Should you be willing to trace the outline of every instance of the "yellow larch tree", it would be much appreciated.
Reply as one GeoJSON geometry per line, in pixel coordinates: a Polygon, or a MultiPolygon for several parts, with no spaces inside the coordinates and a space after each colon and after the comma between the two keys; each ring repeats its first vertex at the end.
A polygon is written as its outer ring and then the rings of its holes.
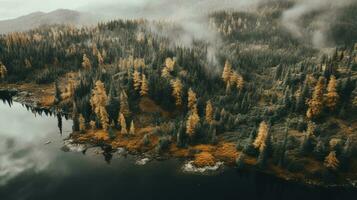
{"type": "Polygon", "coordinates": [[[91,107],[92,105],[92,109],[100,121],[103,129],[106,130],[109,128],[109,119],[108,114],[105,107],[107,103],[108,99],[104,85],[99,79],[95,84],[95,86],[93,90],[92,91],[92,95],[90,101],[91,107]]]}
{"type": "Polygon", "coordinates": [[[0,79],[4,79],[6,77],[7,73],[7,69],[5,65],[1,62],[0,63],[0,79]]]}
{"type": "Polygon", "coordinates": [[[175,62],[172,58],[166,58],[165,61],[165,66],[168,70],[170,72],[174,70],[175,62]]]}
{"type": "Polygon", "coordinates": [[[196,93],[190,88],[188,92],[188,108],[189,110],[193,110],[196,109],[197,105],[196,106],[197,100],[196,93]]]}
{"type": "Polygon", "coordinates": [[[213,107],[211,101],[209,101],[211,100],[207,101],[206,105],[205,114],[205,118],[207,122],[207,123],[211,124],[213,121],[213,107]]]}
{"type": "Polygon", "coordinates": [[[266,122],[264,121],[263,120],[260,124],[258,131],[258,134],[254,142],[253,141],[253,145],[256,149],[257,147],[261,153],[264,149],[265,149],[267,136],[268,136],[268,126],[266,122]]]}
{"type": "Polygon", "coordinates": [[[83,57],[82,67],[87,70],[90,70],[92,66],[90,61],[86,54],[84,54],[83,57]]]}
{"type": "Polygon", "coordinates": [[[176,79],[171,81],[171,85],[173,90],[172,92],[172,96],[175,98],[176,102],[175,101],[176,106],[181,106],[182,104],[182,89],[183,87],[181,81],[178,79],[176,79]]]}
{"type": "Polygon", "coordinates": [[[187,120],[186,125],[186,133],[191,137],[195,134],[195,130],[200,120],[200,118],[197,112],[197,109],[194,109],[190,114],[187,120]]]}
{"type": "Polygon", "coordinates": [[[132,120],[130,125],[129,134],[131,135],[135,135],[135,128],[134,121],[132,120]]]}
{"type": "Polygon", "coordinates": [[[324,166],[330,169],[335,170],[339,167],[339,162],[336,156],[336,155],[335,151],[331,151],[328,156],[325,157],[324,166]]]}
{"type": "Polygon", "coordinates": [[[86,127],[85,124],[85,120],[82,114],[80,114],[79,119],[79,129],[81,132],[85,131],[86,127]]]}
{"type": "Polygon", "coordinates": [[[323,98],[324,82],[324,78],[322,77],[320,77],[314,89],[312,97],[308,102],[308,105],[309,107],[306,114],[308,118],[312,118],[319,115],[321,112],[323,108],[323,98]]]}
{"type": "Polygon", "coordinates": [[[118,122],[120,125],[121,129],[121,133],[125,135],[127,134],[126,122],[125,117],[123,113],[119,113],[119,117],[118,122]]]}
{"type": "Polygon", "coordinates": [[[141,79],[140,72],[139,72],[135,69],[133,73],[133,85],[135,90],[138,91],[140,90],[141,83],[141,79]]]}
{"type": "Polygon", "coordinates": [[[230,83],[230,80],[232,72],[232,65],[228,62],[230,61],[226,61],[224,67],[223,71],[222,76],[223,81],[227,84],[229,81],[230,83]]]}
{"type": "Polygon", "coordinates": [[[339,97],[339,96],[336,89],[337,84],[335,76],[332,75],[330,78],[330,80],[327,87],[327,94],[325,95],[326,97],[326,105],[330,110],[334,110],[337,104],[339,97]]]}
{"type": "Polygon", "coordinates": [[[97,56],[99,66],[100,66],[104,64],[104,60],[102,54],[101,55],[100,51],[98,51],[97,56]]]}
{"type": "Polygon", "coordinates": [[[143,74],[142,77],[142,82],[140,90],[140,95],[143,96],[147,96],[148,94],[149,89],[147,81],[145,74],[143,74]]]}

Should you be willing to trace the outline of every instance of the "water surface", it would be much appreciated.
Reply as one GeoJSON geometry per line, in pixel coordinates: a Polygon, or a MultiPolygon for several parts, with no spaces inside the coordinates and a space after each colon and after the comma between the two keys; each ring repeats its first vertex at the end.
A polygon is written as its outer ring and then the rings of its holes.
{"type": "Polygon", "coordinates": [[[228,169],[217,175],[208,176],[188,174],[181,172],[182,161],[173,159],[165,161],[153,161],[144,166],[135,165],[135,158],[114,156],[108,164],[103,155],[89,152],[85,154],[78,152],[65,152],[61,150],[63,140],[67,138],[71,131],[72,122],[60,116],[33,112],[20,104],[15,102],[11,106],[0,101],[0,200],[34,200],[109,199],[163,199],[167,200],[174,199],[180,200],[195,199],[270,199],[274,200],[285,199],[321,199],[325,200],[332,199],[356,199],[357,192],[350,189],[325,189],[305,186],[300,184],[286,182],[276,178],[259,173],[249,172],[238,172],[234,169],[228,169]]]}

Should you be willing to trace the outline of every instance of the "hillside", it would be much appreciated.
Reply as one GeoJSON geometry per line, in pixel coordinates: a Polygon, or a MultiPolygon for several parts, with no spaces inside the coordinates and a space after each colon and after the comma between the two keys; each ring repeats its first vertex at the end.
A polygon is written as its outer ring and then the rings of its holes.
{"type": "Polygon", "coordinates": [[[291,3],[272,1],[259,7],[254,11],[218,11],[209,13],[206,20],[183,23],[169,21],[125,20],[114,20],[91,27],[77,27],[62,25],[47,26],[21,33],[11,33],[0,37],[1,85],[17,84],[48,85],[52,86],[53,101],[45,104],[72,115],[73,123],[73,138],[76,142],[108,146],[113,149],[124,147],[134,153],[146,153],[194,159],[197,167],[211,166],[220,161],[243,168],[248,166],[286,178],[291,178],[318,183],[345,183],[352,179],[357,179],[357,148],[357,38],[354,34],[357,21],[349,20],[356,17],[350,7],[325,30],[311,20],[309,15],[299,19],[304,28],[299,36],[292,34],[283,21],[283,11],[292,7],[291,3]],[[316,40],[315,34],[327,30],[324,40],[316,40]]]}
{"type": "Polygon", "coordinates": [[[33,13],[13,19],[0,21],[0,34],[5,33],[20,31],[26,31],[46,25],[65,24],[70,25],[68,24],[75,25],[89,25],[94,24],[98,21],[93,15],[76,11],[68,10],[64,9],[60,9],[47,13],[41,12],[37,12],[33,13]]]}

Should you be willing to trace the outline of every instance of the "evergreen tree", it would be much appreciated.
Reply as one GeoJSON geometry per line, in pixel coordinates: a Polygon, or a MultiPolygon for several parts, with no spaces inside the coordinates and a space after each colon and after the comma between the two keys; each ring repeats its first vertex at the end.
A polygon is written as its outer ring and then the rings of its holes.
{"type": "Polygon", "coordinates": [[[142,77],[142,82],[140,90],[140,95],[143,96],[147,96],[148,94],[149,89],[148,86],[147,80],[145,74],[143,74],[142,77]]]}
{"type": "Polygon", "coordinates": [[[320,77],[317,84],[314,89],[312,97],[308,102],[309,107],[306,116],[311,119],[312,118],[317,116],[321,113],[323,106],[323,98],[324,82],[324,78],[322,77],[320,77]]]}

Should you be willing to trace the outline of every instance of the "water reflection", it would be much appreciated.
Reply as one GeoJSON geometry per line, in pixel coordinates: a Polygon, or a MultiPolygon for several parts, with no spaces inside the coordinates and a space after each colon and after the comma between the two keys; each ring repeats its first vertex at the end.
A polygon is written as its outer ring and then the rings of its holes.
{"type": "Polygon", "coordinates": [[[5,102],[0,104],[0,200],[40,200],[44,199],[57,200],[83,199],[87,200],[108,199],[168,199],[172,200],[193,199],[272,199],[277,200],[282,199],[312,199],[316,200],[321,199],[325,200],[334,199],[354,199],[357,193],[353,190],[325,189],[310,187],[285,182],[275,178],[254,172],[237,172],[233,169],[228,169],[224,173],[213,176],[203,176],[181,173],[182,162],[173,159],[162,162],[154,161],[144,166],[136,166],[133,157],[129,156],[125,158],[109,153],[111,147],[92,148],[82,153],[65,152],[60,150],[63,144],[63,140],[71,131],[71,121],[54,113],[42,111],[33,113],[32,108],[24,108],[21,104],[5,102]],[[46,145],[47,141],[52,142],[46,145]]]}
{"type": "MultiPolygon", "coordinates": [[[[39,172],[45,169],[50,163],[53,158],[51,151],[46,150],[45,145],[46,141],[59,142],[57,145],[61,144],[62,138],[59,134],[53,134],[62,132],[62,117],[57,116],[57,118],[53,117],[53,113],[44,109],[34,109],[28,106],[24,106],[18,103],[14,103],[9,99],[4,99],[0,106],[0,185],[3,185],[20,174],[26,171],[31,170],[35,172],[39,172]],[[57,124],[61,125],[60,130],[57,129],[57,124]]],[[[70,121],[65,120],[67,135],[70,131],[70,121]]]]}

